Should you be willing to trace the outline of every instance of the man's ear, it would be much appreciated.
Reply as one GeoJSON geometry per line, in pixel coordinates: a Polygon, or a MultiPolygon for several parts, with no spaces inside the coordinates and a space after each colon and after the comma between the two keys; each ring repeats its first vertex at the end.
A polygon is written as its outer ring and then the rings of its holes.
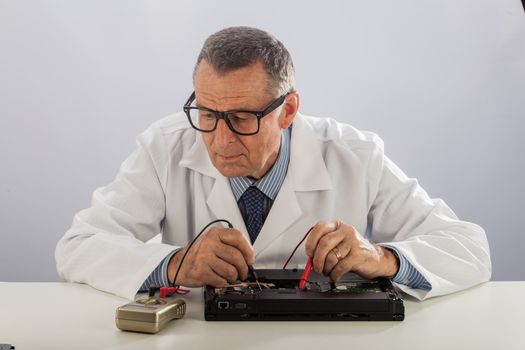
{"type": "Polygon", "coordinates": [[[288,128],[292,123],[299,109],[300,99],[298,92],[294,91],[289,94],[285,100],[281,114],[279,118],[279,124],[282,129],[288,128]]]}

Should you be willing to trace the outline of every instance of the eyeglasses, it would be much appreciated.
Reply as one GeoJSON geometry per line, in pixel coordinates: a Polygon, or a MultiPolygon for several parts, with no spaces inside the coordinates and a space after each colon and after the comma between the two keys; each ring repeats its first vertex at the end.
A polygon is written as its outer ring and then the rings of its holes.
{"type": "Polygon", "coordinates": [[[264,110],[260,111],[236,110],[220,112],[205,107],[191,106],[195,99],[195,92],[193,92],[185,104],[183,109],[190,123],[194,129],[203,132],[213,132],[217,127],[219,119],[223,119],[230,130],[237,134],[246,136],[258,134],[260,126],[260,120],[280,106],[284,101],[288,94],[282,95],[267,106],[264,110]]]}

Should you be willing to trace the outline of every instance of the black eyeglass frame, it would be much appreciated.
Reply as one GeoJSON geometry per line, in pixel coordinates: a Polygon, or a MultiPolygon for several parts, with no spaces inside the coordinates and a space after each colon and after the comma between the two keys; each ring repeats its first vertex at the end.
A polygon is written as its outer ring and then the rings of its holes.
{"type": "Polygon", "coordinates": [[[268,105],[265,109],[261,111],[239,110],[233,110],[220,112],[204,107],[194,107],[190,106],[195,99],[195,90],[184,105],[183,109],[192,127],[197,130],[203,132],[212,132],[216,130],[218,123],[220,119],[224,120],[229,129],[234,133],[239,135],[248,136],[257,134],[260,129],[260,119],[266,116],[279,107],[290,93],[287,93],[282,95],[268,105]],[[257,119],[257,129],[255,132],[247,133],[243,133],[235,130],[227,116],[236,113],[252,113],[257,119]],[[200,110],[210,112],[215,116],[216,120],[214,128],[210,130],[204,130],[197,127],[193,122],[190,113],[191,110],[200,110]]]}

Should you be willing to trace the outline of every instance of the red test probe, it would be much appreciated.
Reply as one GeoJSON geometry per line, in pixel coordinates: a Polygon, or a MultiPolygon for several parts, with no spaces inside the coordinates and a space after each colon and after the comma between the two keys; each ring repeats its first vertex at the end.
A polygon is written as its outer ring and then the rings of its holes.
{"type": "Polygon", "coordinates": [[[299,288],[300,290],[304,290],[305,287],[309,277],[313,263],[313,261],[311,257],[309,257],[303,273],[300,279],[299,288]]]}

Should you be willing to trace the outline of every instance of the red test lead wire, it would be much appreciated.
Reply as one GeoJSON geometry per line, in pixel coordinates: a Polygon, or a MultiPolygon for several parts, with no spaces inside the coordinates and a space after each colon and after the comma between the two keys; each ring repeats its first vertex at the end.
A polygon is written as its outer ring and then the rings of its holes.
{"type": "Polygon", "coordinates": [[[305,287],[309,277],[313,263],[313,261],[311,257],[309,257],[303,273],[300,280],[299,287],[300,290],[304,290],[305,287]]]}
{"type": "MultiPolygon", "coordinates": [[[[299,287],[300,290],[304,290],[305,287],[308,280],[313,263],[313,261],[311,257],[309,257],[303,273],[301,276],[300,280],[299,287]]],[[[307,237],[314,227],[312,226],[297,245],[294,249],[291,254],[286,261],[283,267],[283,271],[286,267],[292,258],[298,248],[307,237]]]]}
{"type": "Polygon", "coordinates": [[[298,248],[307,237],[312,230],[313,228],[312,226],[305,235],[297,245],[294,249],[293,251],[286,261],[283,267],[283,270],[287,268],[286,267],[294,255],[296,251],[298,248]]]}

